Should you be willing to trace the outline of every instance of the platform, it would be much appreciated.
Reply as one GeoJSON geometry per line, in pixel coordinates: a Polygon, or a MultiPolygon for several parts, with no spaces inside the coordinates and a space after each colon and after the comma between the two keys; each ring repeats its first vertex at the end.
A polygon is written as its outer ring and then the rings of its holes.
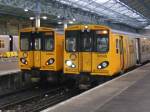
{"type": "Polygon", "coordinates": [[[43,112],[150,112],[150,63],[125,74],[117,78],[103,84],[97,87],[83,93],[68,100],[58,104],[54,106],[42,111],[43,112]]]}
{"type": "Polygon", "coordinates": [[[0,65],[0,76],[6,75],[9,74],[16,73],[20,71],[18,64],[18,62],[1,62],[0,65]]]}

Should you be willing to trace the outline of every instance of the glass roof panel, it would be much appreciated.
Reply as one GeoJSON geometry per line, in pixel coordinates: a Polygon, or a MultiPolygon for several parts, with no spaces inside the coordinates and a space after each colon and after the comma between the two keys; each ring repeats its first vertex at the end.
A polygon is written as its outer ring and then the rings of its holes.
{"type": "Polygon", "coordinates": [[[118,0],[55,0],[60,2],[62,3],[74,6],[78,6],[77,7],[87,11],[91,11],[93,13],[99,14],[114,20],[116,23],[116,21],[126,24],[130,24],[132,26],[137,26],[142,27],[147,25],[148,23],[148,22],[145,18],[145,17],[141,15],[137,12],[126,5],[118,0]],[[140,21],[143,20],[144,20],[144,23],[140,21]]]}

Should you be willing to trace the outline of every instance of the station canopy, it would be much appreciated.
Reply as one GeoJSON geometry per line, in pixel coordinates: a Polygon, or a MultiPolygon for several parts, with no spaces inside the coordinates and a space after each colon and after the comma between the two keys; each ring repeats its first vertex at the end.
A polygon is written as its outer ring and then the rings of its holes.
{"type": "MultiPolygon", "coordinates": [[[[123,2],[120,1],[122,0],[55,0],[64,4],[70,5],[70,6],[82,9],[86,11],[90,11],[90,12],[94,13],[111,20],[115,23],[121,23],[126,24],[130,26],[141,28],[143,28],[149,25],[150,24],[150,20],[141,13],[140,13],[123,2]]],[[[139,0],[130,0],[130,2],[134,2],[139,0]]]]}

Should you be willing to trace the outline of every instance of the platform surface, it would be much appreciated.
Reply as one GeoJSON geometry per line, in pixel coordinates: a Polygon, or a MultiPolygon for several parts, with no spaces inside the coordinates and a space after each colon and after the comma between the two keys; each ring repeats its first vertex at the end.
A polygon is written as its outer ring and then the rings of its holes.
{"type": "Polygon", "coordinates": [[[125,74],[125,75],[119,77],[97,87],[83,93],[59,104],[42,111],[43,112],[150,112],[150,64],[145,65],[125,74]]]}
{"type": "Polygon", "coordinates": [[[0,65],[0,76],[9,74],[14,73],[16,73],[20,71],[19,69],[18,62],[1,62],[0,65]]]}

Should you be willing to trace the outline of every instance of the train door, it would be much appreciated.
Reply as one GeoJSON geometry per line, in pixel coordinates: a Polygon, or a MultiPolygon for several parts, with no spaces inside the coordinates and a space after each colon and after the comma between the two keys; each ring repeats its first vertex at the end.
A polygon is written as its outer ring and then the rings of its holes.
{"type": "Polygon", "coordinates": [[[31,36],[33,40],[33,44],[34,48],[33,53],[33,60],[34,58],[33,63],[33,64],[35,68],[39,68],[41,64],[41,48],[42,38],[42,34],[40,33],[32,33],[31,36]]]}
{"type": "Polygon", "coordinates": [[[137,60],[137,64],[138,64],[142,61],[139,59],[141,59],[140,55],[141,57],[140,50],[140,38],[136,38],[136,52],[137,60]]]}
{"type": "Polygon", "coordinates": [[[93,44],[92,37],[92,33],[85,30],[84,32],[81,32],[81,37],[80,35],[81,40],[80,43],[81,47],[80,45],[81,49],[81,56],[80,54],[82,62],[82,67],[81,67],[83,72],[91,72],[92,70],[92,48],[93,44]]]}
{"type": "Polygon", "coordinates": [[[21,66],[25,66],[25,68],[31,68],[33,65],[33,58],[32,43],[31,32],[21,32],[20,35],[20,50],[19,57],[21,57],[21,61],[20,59],[21,63],[21,66]]]}
{"type": "Polygon", "coordinates": [[[55,42],[55,33],[52,31],[45,31],[44,33],[43,31],[42,39],[42,43],[41,58],[41,69],[47,69],[47,70],[51,69],[55,69],[55,67],[56,61],[54,64],[55,59],[54,61],[55,57],[55,51],[57,48],[55,47],[57,39],[55,42]]]}
{"type": "Polygon", "coordinates": [[[120,54],[120,66],[122,71],[124,68],[124,62],[125,64],[124,55],[124,49],[123,45],[124,47],[123,42],[123,36],[119,36],[119,40],[120,54]]]}

